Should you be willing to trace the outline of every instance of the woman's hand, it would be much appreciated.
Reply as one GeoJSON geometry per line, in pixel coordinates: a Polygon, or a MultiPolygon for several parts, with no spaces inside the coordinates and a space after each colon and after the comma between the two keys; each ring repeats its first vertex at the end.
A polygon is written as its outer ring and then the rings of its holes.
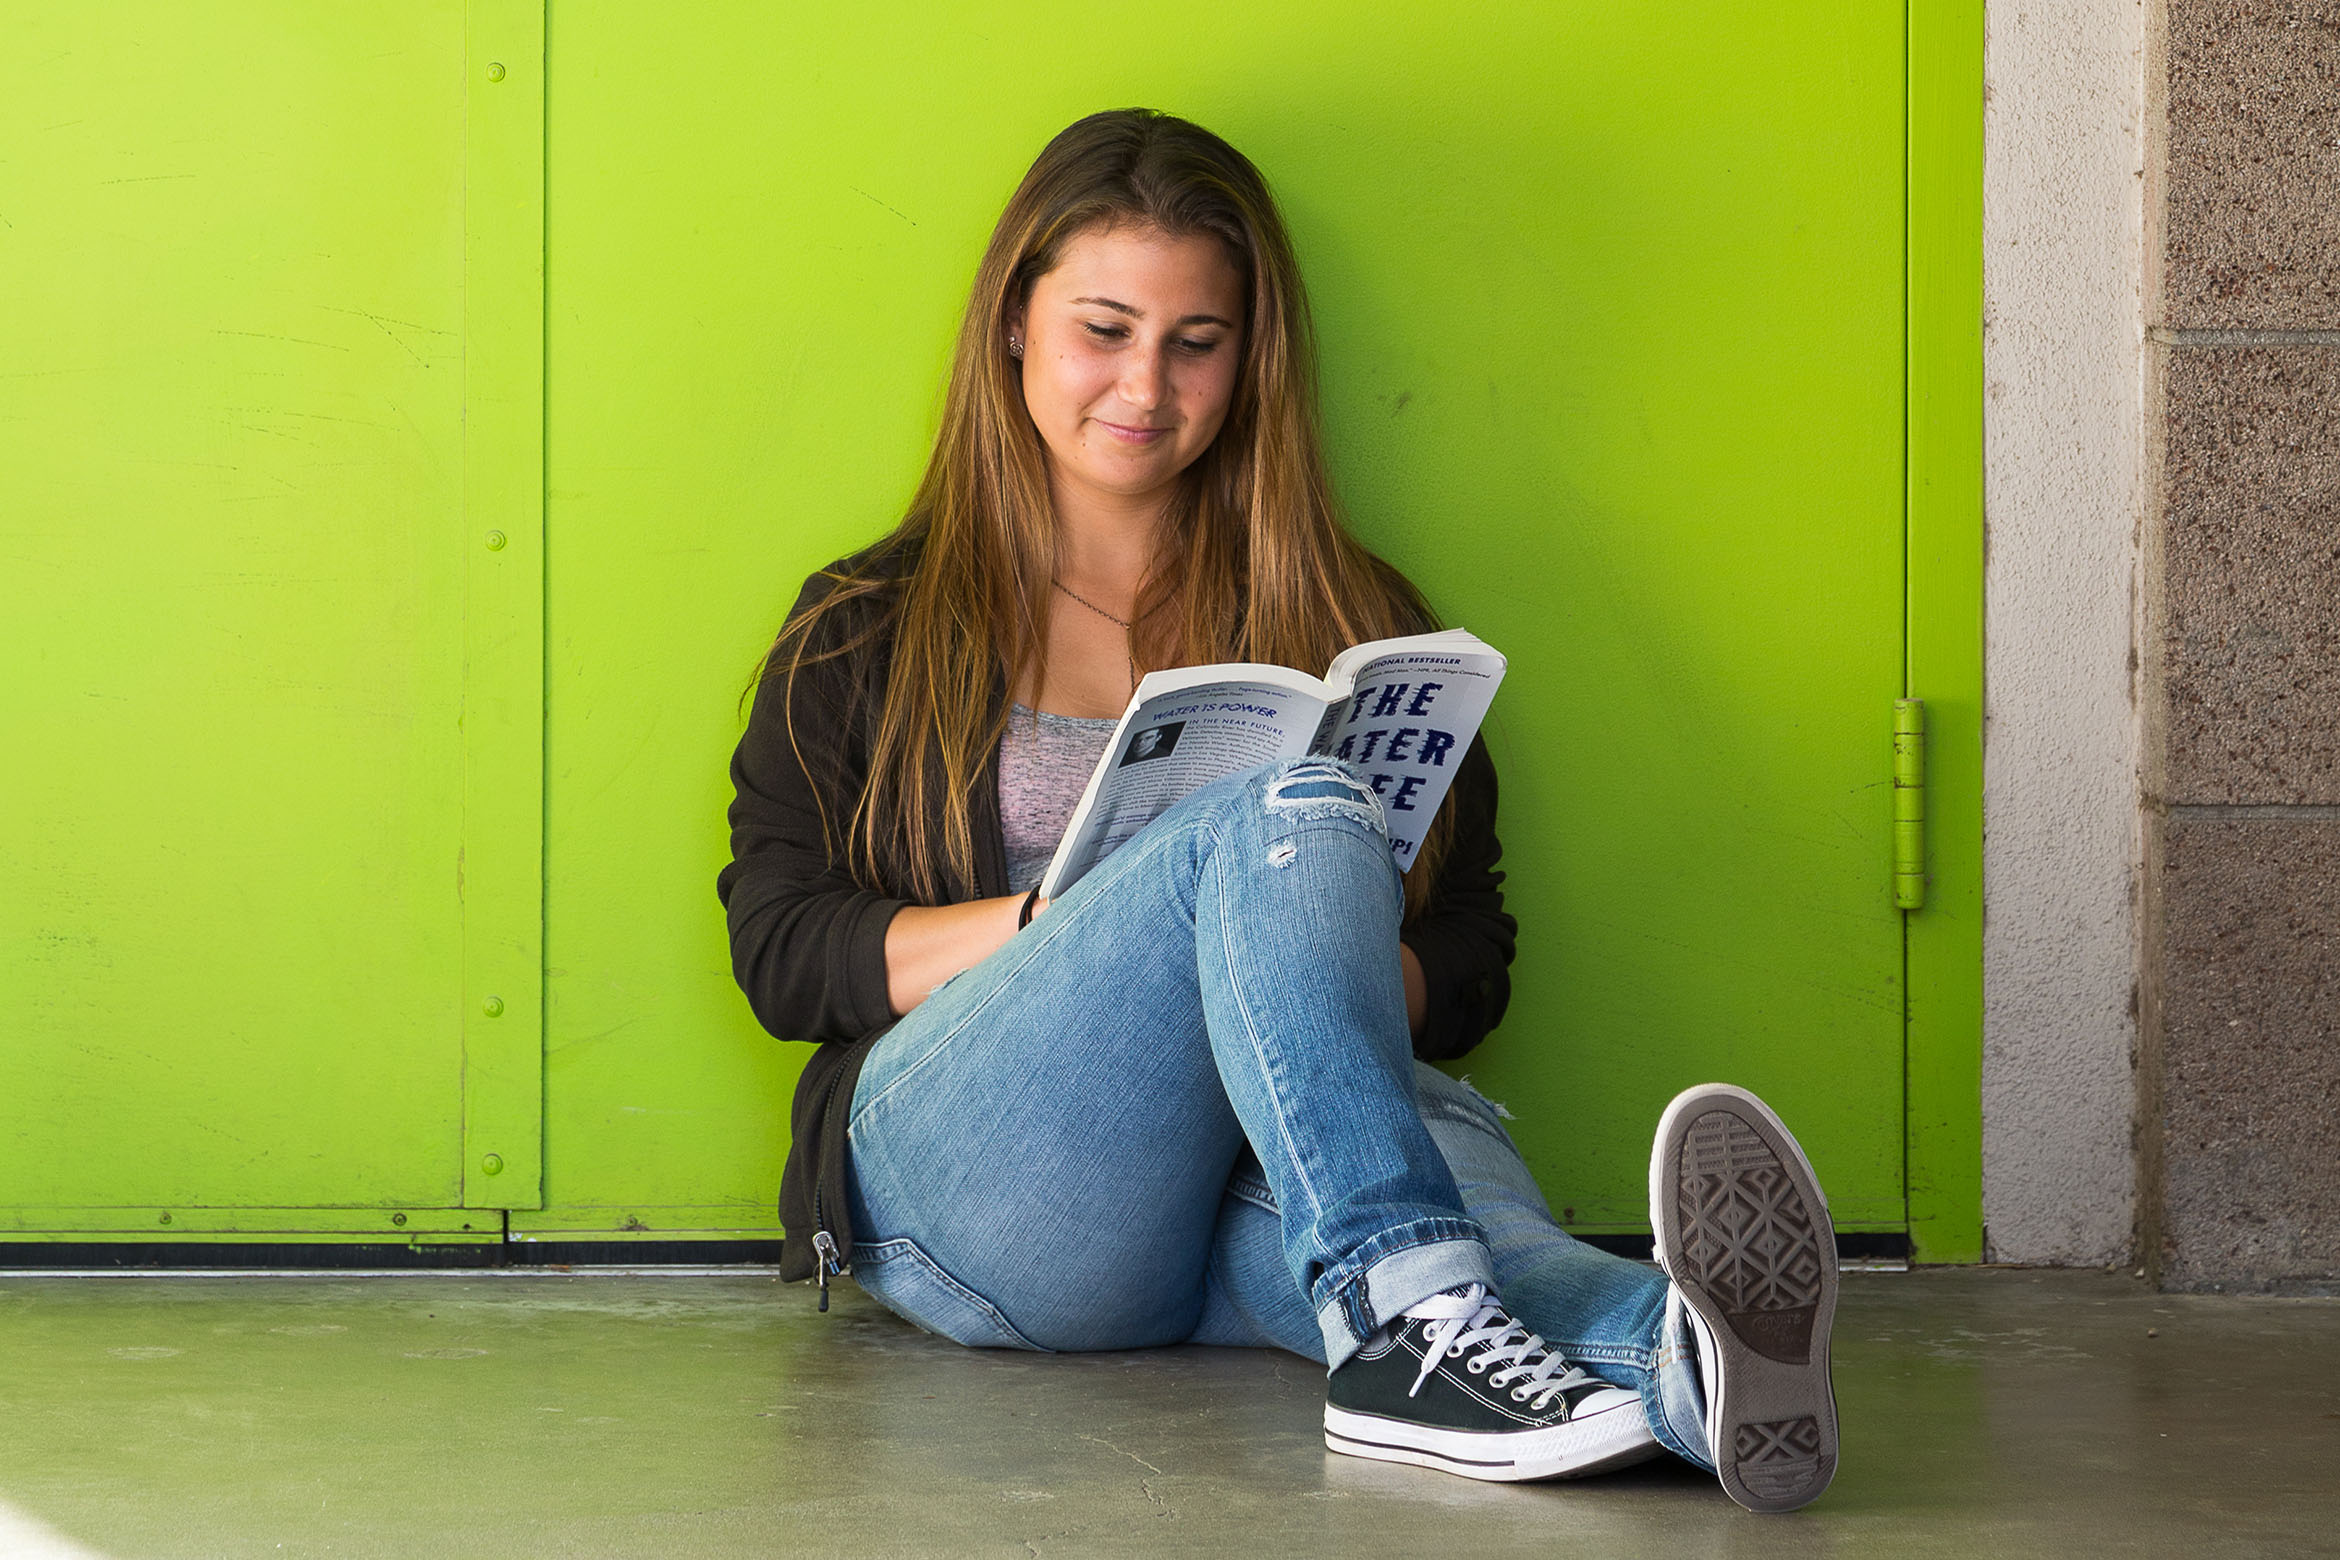
{"type": "MultiPolygon", "coordinates": [[[[906,1015],[949,977],[977,963],[1008,941],[1017,930],[1026,894],[1015,894],[942,907],[906,907],[896,912],[887,929],[885,941],[889,1004],[897,1016],[906,1015]]],[[[1034,917],[1050,902],[1035,900],[1034,917]]]]}

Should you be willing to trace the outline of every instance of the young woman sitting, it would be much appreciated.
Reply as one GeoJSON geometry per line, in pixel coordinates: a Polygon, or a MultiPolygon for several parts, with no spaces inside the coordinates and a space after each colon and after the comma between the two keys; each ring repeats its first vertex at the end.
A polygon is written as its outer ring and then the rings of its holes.
{"type": "Polygon", "coordinates": [[[1117,718],[1146,669],[1239,660],[1319,669],[1347,645],[1433,626],[1421,594],[1341,528],[1321,451],[1307,304],[1285,227],[1260,173],[1227,143],[1187,121],[1135,109],[1084,118],[1049,143],[1010,200],[985,251],[959,336],[938,440],[907,516],[890,535],[810,579],[769,655],[734,763],[733,860],[720,876],[738,981],[772,1034],[817,1045],[799,1086],[782,1196],[785,1277],[850,1275],[887,1308],[959,1343],[1056,1351],[1189,1343],[1281,1347],[1328,1365],[1327,1446],[1489,1480],[1576,1476],[1669,1451],[1712,1470],[1741,1505],[1775,1511],[1811,1501],[1834,1474],[1837,1430],[1828,1363],[1836,1257],[1824,1198],[1794,1138],[1753,1095],[1716,1084],[1680,1095],[1659,1120],[1651,1178],[1660,1271],[1594,1250],[1559,1229],[1490,1103],[1429,1065],[1472,1048],[1504,1013],[1515,924],[1503,910],[1493,763],[1475,741],[1410,874],[1395,869],[1376,796],[1340,761],[1292,760],[1204,785],[1048,904],[1035,888],[1117,718]]]}

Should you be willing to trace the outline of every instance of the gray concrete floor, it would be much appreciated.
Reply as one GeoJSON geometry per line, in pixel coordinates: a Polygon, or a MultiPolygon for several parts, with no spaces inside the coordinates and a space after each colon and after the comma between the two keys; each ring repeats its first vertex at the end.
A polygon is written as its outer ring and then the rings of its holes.
{"type": "Polygon", "coordinates": [[[1506,1487],[1328,1455],[1320,1444],[1321,1372],[1289,1355],[1196,1349],[1061,1358],[964,1351],[913,1331],[846,1286],[829,1316],[769,1276],[0,1277],[0,1553],[115,1557],[955,1555],[1878,1554],[2287,1555],[2340,1553],[2340,1301],[2155,1295],[2123,1274],[1971,1270],[1848,1276],[1835,1352],[1845,1445],[1838,1482],[1818,1504],[1790,1517],[1751,1517],[1686,1465],[1663,1462],[1580,1483],[1506,1487]]]}

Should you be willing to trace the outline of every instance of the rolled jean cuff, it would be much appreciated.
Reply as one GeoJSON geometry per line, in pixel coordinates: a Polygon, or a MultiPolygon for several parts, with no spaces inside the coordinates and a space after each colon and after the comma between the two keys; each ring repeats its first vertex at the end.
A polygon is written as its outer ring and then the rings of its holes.
{"type": "Polygon", "coordinates": [[[1385,1323],[1418,1302],[1441,1291],[1473,1283],[1496,1289],[1492,1257],[1482,1235],[1470,1221],[1438,1218],[1384,1233],[1342,1266],[1352,1270],[1348,1276],[1336,1278],[1316,1312],[1328,1368],[1337,1368],[1385,1323]]]}
{"type": "Polygon", "coordinates": [[[1715,1472],[1702,1371],[1706,1368],[1679,1292],[1670,1286],[1643,1398],[1653,1433],[1667,1448],[1706,1471],[1715,1472]]]}

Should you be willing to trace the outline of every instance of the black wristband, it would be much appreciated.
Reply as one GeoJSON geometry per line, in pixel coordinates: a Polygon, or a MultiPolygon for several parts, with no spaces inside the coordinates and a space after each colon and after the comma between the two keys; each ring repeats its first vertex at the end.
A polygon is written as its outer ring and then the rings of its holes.
{"type": "Polygon", "coordinates": [[[1026,896],[1020,909],[1018,921],[1018,930],[1028,927],[1031,923],[1040,894],[1040,888],[1036,885],[1026,896]]]}

